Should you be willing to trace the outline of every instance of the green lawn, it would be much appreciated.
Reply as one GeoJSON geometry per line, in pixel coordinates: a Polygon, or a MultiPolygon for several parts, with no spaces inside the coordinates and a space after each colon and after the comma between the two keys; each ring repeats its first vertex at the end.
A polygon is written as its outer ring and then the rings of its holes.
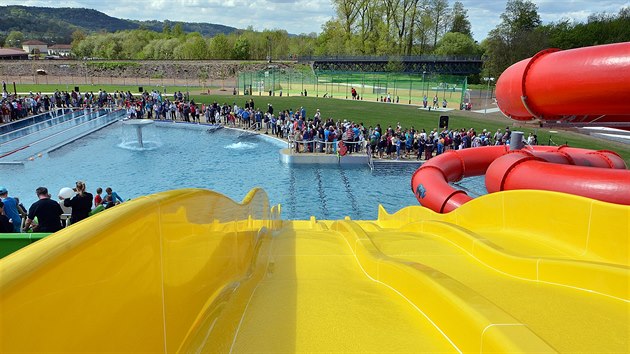
{"type": "Polygon", "coordinates": [[[316,110],[320,108],[323,118],[346,119],[357,123],[361,122],[368,127],[380,123],[383,129],[390,125],[394,127],[399,121],[404,128],[411,127],[429,130],[438,127],[439,116],[445,114],[450,116],[449,127],[455,129],[466,128],[474,128],[479,132],[485,129],[494,132],[498,128],[505,129],[507,125],[513,130],[517,129],[523,131],[526,135],[530,132],[536,133],[540,144],[547,145],[551,137],[552,145],[559,145],[566,144],[570,146],[599,150],[611,150],[620,154],[630,166],[630,145],[606,141],[575,133],[556,129],[538,128],[505,118],[499,119],[495,118],[489,119],[482,114],[464,113],[456,110],[445,113],[421,111],[415,106],[367,101],[357,101],[338,99],[328,99],[311,97],[245,96],[203,96],[192,96],[196,102],[210,103],[214,101],[221,103],[244,105],[246,99],[252,98],[256,106],[266,110],[267,104],[272,103],[275,112],[291,108],[295,110],[303,106],[306,110],[307,116],[312,117],[316,110]],[[558,131],[552,134],[548,131],[558,131]]]}
{"type": "Polygon", "coordinates": [[[440,75],[428,73],[424,74],[381,73],[321,72],[317,75],[292,72],[245,72],[239,74],[238,87],[243,94],[245,89],[250,87],[255,96],[260,92],[264,94],[272,90],[278,95],[281,90],[284,96],[299,96],[303,90],[307,90],[310,96],[321,97],[325,94],[339,98],[349,98],[351,94],[351,88],[356,88],[358,95],[367,100],[375,101],[381,97],[386,97],[389,93],[394,101],[399,96],[400,102],[420,104],[425,93],[430,99],[436,95],[447,100],[452,107],[459,107],[465,86],[466,77],[462,76],[440,75]]]}

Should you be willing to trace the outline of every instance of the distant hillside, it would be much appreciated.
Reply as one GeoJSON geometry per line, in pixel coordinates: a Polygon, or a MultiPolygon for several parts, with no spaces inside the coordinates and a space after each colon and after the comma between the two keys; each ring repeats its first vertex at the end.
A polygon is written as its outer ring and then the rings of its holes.
{"type": "MultiPolygon", "coordinates": [[[[70,43],[72,33],[79,28],[87,33],[102,31],[113,32],[120,30],[126,30],[137,29],[141,27],[161,32],[165,23],[161,21],[137,21],[115,18],[93,9],[77,8],[55,8],[20,6],[0,6],[0,35],[6,36],[10,31],[19,31],[23,33],[25,40],[32,39],[40,40],[49,43],[70,43]]],[[[234,27],[205,23],[182,23],[185,32],[199,32],[206,36],[213,36],[219,33],[227,34],[236,31],[234,27]]],[[[178,22],[169,22],[171,27],[178,22]]]]}
{"type": "MultiPolygon", "coordinates": [[[[217,24],[203,23],[181,22],[184,32],[198,32],[205,36],[213,37],[214,36],[221,33],[228,34],[238,30],[237,28],[217,24]]],[[[131,22],[148,29],[159,32],[163,30],[165,23],[168,23],[171,28],[179,22],[167,21],[154,21],[156,20],[144,21],[131,20],[128,22],[131,22]]]]}

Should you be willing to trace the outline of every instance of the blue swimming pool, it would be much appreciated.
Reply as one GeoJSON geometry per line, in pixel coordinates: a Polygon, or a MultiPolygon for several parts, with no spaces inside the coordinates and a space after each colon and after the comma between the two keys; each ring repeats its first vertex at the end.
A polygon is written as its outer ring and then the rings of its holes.
{"type": "Polygon", "coordinates": [[[145,128],[144,138],[151,142],[151,149],[141,150],[125,147],[122,140],[130,138],[128,128],[117,122],[50,153],[18,166],[0,166],[0,183],[9,189],[10,195],[20,197],[27,209],[35,200],[35,187],[46,186],[55,197],[61,187],[72,187],[77,180],[85,181],[91,194],[98,187],[111,187],[124,198],[128,199],[167,190],[191,187],[215,190],[239,201],[255,186],[266,189],[272,204],[282,204],[284,219],[306,219],[313,215],[320,219],[338,219],[348,216],[354,219],[376,219],[378,204],[382,204],[390,213],[417,202],[410,190],[410,179],[415,167],[394,166],[378,167],[372,172],[368,167],[344,168],[325,166],[287,166],[279,161],[279,150],[286,144],[264,136],[247,134],[239,131],[224,129],[211,132],[204,126],[175,123],[161,123],[145,128]]]}

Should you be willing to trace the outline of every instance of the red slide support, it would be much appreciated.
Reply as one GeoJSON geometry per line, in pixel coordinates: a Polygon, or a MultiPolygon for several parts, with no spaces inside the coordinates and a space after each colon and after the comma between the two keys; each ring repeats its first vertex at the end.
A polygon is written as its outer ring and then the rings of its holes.
{"type": "Polygon", "coordinates": [[[514,189],[534,189],[549,190],[574,194],[614,203],[630,205],[630,171],[626,170],[626,164],[620,156],[613,152],[604,150],[598,151],[563,146],[559,147],[541,146],[514,151],[508,151],[506,146],[491,146],[457,150],[451,150],[428,161],[415,171],[411,180],[412,191],[421,205],[440,213],[447,213],[473,199],[463,191],[454,188],[448,182],[456,182],[466,177],[486,175],[486,189],[491,192],[514,189]]]}
{"type": "Polygon", "coordinates": [[[579,124],[595,123],[600,126],[613,126],[619,128],[630,128],[630,100],[627,95],[630,90],[630,42],[619,43],[566,50],[549,49],[542,51],[531,58],[520,61],[506,69],[497,81],[496,96],[498,106],[505,116],[518,120],[529,120],[536,119],[556,121],[568,121],[579,124]]]}

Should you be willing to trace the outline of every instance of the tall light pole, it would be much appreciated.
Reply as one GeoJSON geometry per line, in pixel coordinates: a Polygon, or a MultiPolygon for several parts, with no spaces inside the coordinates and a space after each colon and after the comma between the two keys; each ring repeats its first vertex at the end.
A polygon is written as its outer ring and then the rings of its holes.
{"type": "Polygon", "coordinates": [[[488,97],[490,92],[490,82],[494,81],[495,79],[492,77],[484,77],[484,80],[487,81],[487,92],[486,97],[484,110],[484,114],[487,114],[488,97]]]}

